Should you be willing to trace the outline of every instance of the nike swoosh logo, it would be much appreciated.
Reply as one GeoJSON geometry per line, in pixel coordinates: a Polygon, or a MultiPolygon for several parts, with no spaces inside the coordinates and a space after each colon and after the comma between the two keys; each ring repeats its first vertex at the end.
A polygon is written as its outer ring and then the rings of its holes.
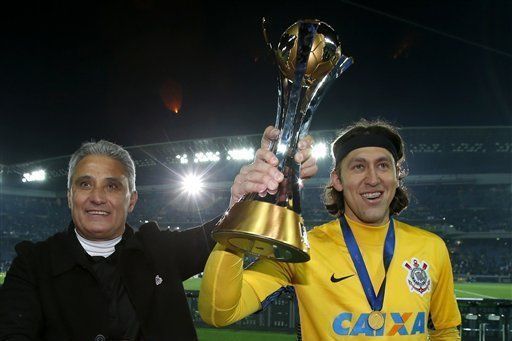
{"type": "Polygon", "coordinates": [[[353,276],[354,276],[354,274],[339,278],[335,278],[333,273],[330,279],[332,281],[330,282],[336,283],[349,278],[353,276]]]}

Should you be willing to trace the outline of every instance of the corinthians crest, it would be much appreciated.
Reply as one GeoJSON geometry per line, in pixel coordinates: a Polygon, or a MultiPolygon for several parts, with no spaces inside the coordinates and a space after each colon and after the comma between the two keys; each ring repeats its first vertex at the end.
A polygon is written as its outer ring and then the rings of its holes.
{"type": "Polygon", "coordinates": [[[422,261],[420,265],[419,261],[415,258],[411,258],[411,265],[408,261],[404,261],[403,265],[408,271],[408,275],[406,279],[412,293],[415,291],[422,296],[431,289],[431,280],[429,276],[428,271],[429,266],[426,262],[422,261]]]}

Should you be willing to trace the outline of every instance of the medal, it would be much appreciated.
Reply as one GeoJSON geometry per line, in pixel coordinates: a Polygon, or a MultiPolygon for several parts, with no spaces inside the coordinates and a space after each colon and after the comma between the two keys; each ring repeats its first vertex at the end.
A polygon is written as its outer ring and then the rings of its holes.
{"type": "Polygon", "coordinates": [[[344,240],[356,270],[364,292],[368,302],[372,310],[367,319],[368,326],[374,330],[380,330],[385,325],[385,319],[384,315],[381,311],[383,305],[386,283],[386,275],[394,253],[395,242],[394,223],[392,218],[390,217],[389,225],[385,240],[383,254],[383,260],[385,271],[384,279],[377,294],[375,293],[365,264],[362,255],[349,225],[344,216],[339,218],[344,240]]]}
{"type": "Polygon", "coordinates": [[[384,325],[385,319],[383,314],[379,311],[372,311],[369,315],[367,320],[368,324],[373,330],[377,330],[382,328],[384,325]]]}

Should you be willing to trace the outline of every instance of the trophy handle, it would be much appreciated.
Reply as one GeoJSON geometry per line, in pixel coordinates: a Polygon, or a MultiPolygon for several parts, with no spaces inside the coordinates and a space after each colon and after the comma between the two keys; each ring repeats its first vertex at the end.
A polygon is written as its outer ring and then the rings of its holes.
{"type": "Polygon", "coordinates": [[[262,17],[262,31],[265,42],[266,43],[269,50],[274,54],[275,52],[272,46],[272,44],[269,38],[269,35],[267,29],[267,23],[265,17],[262,17]]]}
{"type": "Polygon", "coordinates": [[[299,138],[304,138],[308,134],[312,119],[313,114],[322,100],[325,94],[330,87],[333,82],[332,81],[339,77],[341,74],[353,64],[353,58],[342,55],[341,56],[336,65],[329,73],[328,76],[312,85],[314,87],[314,91],[310,92],[310,96],[305,99],[310,101],[304,106],[307,107],[306,113],[304,115],[303,122],[300,129],[299,138]]]}

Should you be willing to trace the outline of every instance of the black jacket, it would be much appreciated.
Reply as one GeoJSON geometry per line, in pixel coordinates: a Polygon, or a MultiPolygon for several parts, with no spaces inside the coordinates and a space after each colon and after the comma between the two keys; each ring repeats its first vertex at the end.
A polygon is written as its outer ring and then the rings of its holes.
{"type": "MultiPolygon", "coordinates": [[[[101,341],[106,340],[108,300],[105,296],[88,263],[85,252],[76,237],[72,223],[68,230],[56,234],[42,242],[35,243],[24,241],[16,246],[17,256],[12,263],[0,292],[0,340],[80,340],[101,341]]],[[[128,225],[123,235],[124,247],[120,250],[119,267],[121,277],[136,312],[144,340],[197,340],[182,282],[186,279],[202,271],[214,243],[210,236],[216,220],[199,227],[179,232],[160,231],[156,223],[152,222],[145,224],[135,233],[128,225]]]]}

